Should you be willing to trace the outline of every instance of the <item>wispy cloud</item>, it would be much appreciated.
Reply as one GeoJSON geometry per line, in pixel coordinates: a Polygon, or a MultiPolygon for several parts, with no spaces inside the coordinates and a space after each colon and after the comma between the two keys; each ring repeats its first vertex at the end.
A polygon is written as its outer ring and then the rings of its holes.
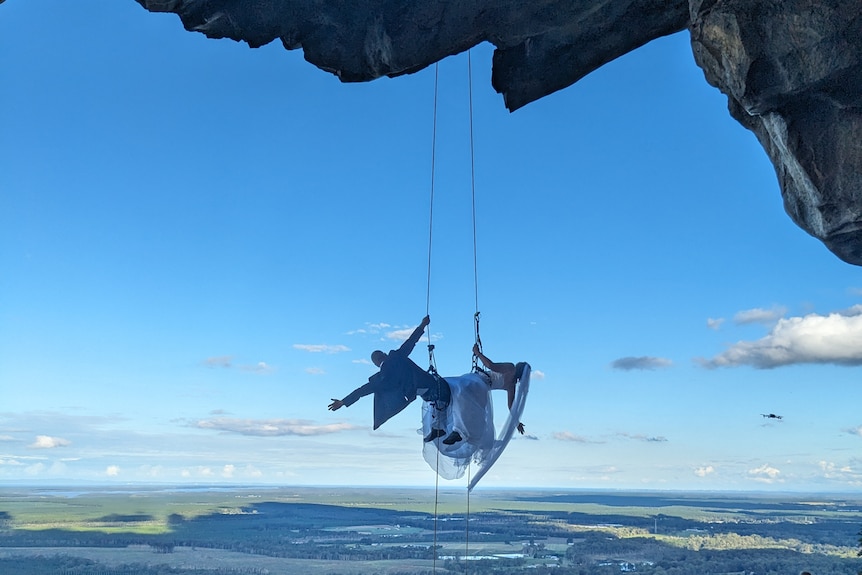
{"type": "Polygon", "coordinates": [[[211,368],[223,368],[227,369],[232,367],[233,356],[227,356],[216,356],[208,358],[203,361],[204,366],[211,368]]]}
{"type": "Polygon", "coordinates": [[[554,432],[551,438],[562,441],[590,444],[603,443],[600,441],[592,440],[583,436],[577,435],[567,431],[560,432],[554,432]]]}
{"type": "Polygon", "coordinates": [[[711,359],[696,359],[705,368],[729,367],[749,365],[762,370],[787,365],[807,363],[817,364],[862,365],[862,306],[855,306],[851,309],[826,315],[810,314],[805,316],[779,319],[768,335],[756,341],[741,341],[731,346],[724,352],[711,359]]]}
{"type": "Polygon", "coordinates": [[[381,333],[383,331],[392,327],[389,323],[373,323],[375,324],[368,323],[365,328],[361,328],[347,332],[347,335],[353,335],[359,334],[361,335],[370,334],[372,335],[381,333]]]}
{"type": "Polygon", "coordinates": [[[705,477],[714,473],[716,469],[711,465],[704,466],[698,467],[693,470],[694,474],[699,477],[705,477]]]}
{"type": "Polygon", "coordinates": [[[723,318],[708,318],[706,324],[707,322],[707,327],[714,330],[718,330],[724,322],[726,320],[723,318]]]}
{"type": "Polygon", "coordinates": [[[612,368],[626,371],[637,370],[653,370],[661,368],[666,368],[672,366],[672,361],[665,358],[647,356],[631,357],[620,358],[611,363],[612,368]]]}
{"type": "Polygon", "coordinates": [[[663,436],[649,436],[642,434],[617,433],[617,436],[627,439],[646,442],[651,443],[659,443],[666,442],[669,440],[663,436]]]}
{"type": "Polygon", "coordinates": [[[777,468],[772,467],[767,464],[764,464],[759,467],[748,470],[748,477],[752,480],[769,484],[784,481],[779,477],[781,473],[777,468]]]}
{"type": "Polygon", "coordinates": [[[35,449],[50,449],[64,447],[71,445],[71,441],[60,437],[54,437],[46,435],[37,435],[34,443],[30,444],[29,447],[35,449]]]}
{"type": "MultiPolygon", "coordinates": [[[[415,330],[415,326],[401,329],[392,330],[385,333],[385,339],[401,342],[406,341],[415,330]]],[[[438,341],[443,338],[438,334],[430,333],[429,334],[431,341],[438,341]]]]}
{"type": "Polygon", "coordinates": [[[305,369],[305,372],[311,375],[323,375],[326,373],[324,369],[317,367],[309,367],[305,369]]]}
{"type": "Polygon", "coordinates": [[[622,473],[622,469],[612,465],[607,465],[605,466],[593,466],[583,469],[584,473],[588,476],[598,479],[610,479],[610,476],[622,473]]]}
{"type": "Polygon", "coordinates": [[[323,435],[356,429],[359,427],[345,423],[339,423],[320,425],[306,420],[292,419],[245,419],[222,417],[198,420],[191,425],[197,428],[238,434],[250,436],[310,436],[323,435]]]}
{"type": "Polygon", "coordinates": [[[245,371],[263,375],[272,373],[276,370],[274,367],[262,361],[255,364],[249,365],[242,365],[238,367],[243,371],[245,371]]]}
{"type": "Polygon", "coordinates": [[[770,309],[755,308],[738,312],[734,315],[733,322],[739,325],[753,324],[755,323],[760,324],[771,325],[780,319],[787,313],[787,308],[780,306],[776,306],[770,309]]]}
{"type": "Polygon", "coordinates": [[[405,341],[413,332],[415,328],[405,328],[386,332],[385,336],[387,339],[399,341],[405,341]]]}
{"type": "Polygon", "coordinates": [[[823,478],[836,481],[846,482],[857,486],[862,485],[862,471],[858,468],[855,469],[849,465],[843,465],[832,462],[824,461],[820,461],[819,464],[823,478]]]}
{"type": "Polygon", "coordinates": [[[205,367],[212,369],[237,369],[248,372],[260,374],[269,374],[274,372],[275,368],[265,362],[261,361],[254,364],[246,364],[234,365],[234,356],[227,355],[223,356],[216,356],[205,359],[202,363],[205,367]]]}
{"type": "Polygon", "coordinates": [[[545,379],[546,376],[544,372],[540,370],[531,370],[530,375],[531,380],[534,379],[541,380],[545,379]]]}
{"type": "Polygon", "coordinates": [[[862,437],[862,425],[858,426],[844,429],[845,432],[849,434],[857,436],[862,437]]]}
{"type": "Polygon", "coordinates": [[[319,353],[334,354],[351,351],[349,347],[339,344],[335,345],[323,344],[293,344],[292,348],[312,353],[319,353]]]}

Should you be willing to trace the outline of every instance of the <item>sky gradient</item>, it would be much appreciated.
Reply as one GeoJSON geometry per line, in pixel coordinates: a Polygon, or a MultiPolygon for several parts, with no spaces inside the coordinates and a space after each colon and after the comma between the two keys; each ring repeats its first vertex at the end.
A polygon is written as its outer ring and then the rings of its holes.
{"type": "MultiPolygon", "coordinates": [[[[422,459],[418,402],[372,433],[370,398],[337,412],[326,411],[331,398],[342,398],[372,375],[371,350],[395,348],[426,313],[434,68],[396,79],[346,85],[275,43],[258,49],[185,31],[176,15],[148,13],[133,1],[8,0],[0,8],[0,407],[0,482],[256,483],[298,485],[434,485],[434,475],[422,459]]],[[[493,360],[530,362],[534,371],[524,419],[527,435],[515,439],[479,487],[849,491],[862,489],[862,279],[859,268],[842,262],[785,215],[774,170],[753,135],[728,116],[725,97],[706,83],[691,54],[687,32],[658,40],[607,65],[574,85],[510,114],[490,85],[491,46],[472,49],[479,307],[484,350],[493,360]]],[[[466,53],[440,62],[429,330],[441,374],[469,372],[475,310],[466,53]]],[[[412,357],[427,365],[424,339],[412,357]]],[[[505,396],[500,391],[497,421],[505,420],[505,396]]]]}

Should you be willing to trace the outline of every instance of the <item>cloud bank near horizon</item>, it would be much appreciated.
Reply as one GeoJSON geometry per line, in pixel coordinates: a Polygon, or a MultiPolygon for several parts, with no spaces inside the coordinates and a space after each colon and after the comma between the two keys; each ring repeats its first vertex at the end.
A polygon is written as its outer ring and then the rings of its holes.
{"type": "Polygon", "coordinates": [[[191,426],[196,428],[252,436],[276,437],[281,436],[317,436],[358,429],[358,426],[346,423],[318,424],[307,420],[293,419],[245,419],[226,417],[216,417],[194,421],[191,426]]]}

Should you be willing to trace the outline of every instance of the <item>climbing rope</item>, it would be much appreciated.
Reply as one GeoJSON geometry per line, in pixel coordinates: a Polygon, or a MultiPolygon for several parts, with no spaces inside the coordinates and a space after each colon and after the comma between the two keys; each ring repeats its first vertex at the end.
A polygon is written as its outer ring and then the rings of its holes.
{"type": "MultiPolygon", "coordinates": [[[[479,330],[480,320],[480,312],[476,311],[474,315],[475,337],[475,342],[479,353],[482,353],[482,344],[479,330]]],[[[485,370],[480,366],[478,354],[474,353],[472,359],[472,370],[474,373],[479,372],[485,373],[485,370]]]]}
{"type": "Polygon", "coordinates": [[[475,181],[475,162],[474,145],[473,112],[472,75],[471,54],[469,49],[467,54],[468,70],[468,95],[469,117],[470,149],[471,177],[472,220],[473,242],[474,285],[475,307],[476,315],[478,316],[479,307],[478,302],[478,280],[477,247],[476,204],[475,181]]]}
{"type": "MultiPolygon", "coordinates": [[[[476,207],[475,164],[474,141],[473,110],[472,72],[471,51],[467,50],[468,80],[468,99],[470,146],[471,181],[472,220],[473,242],[474,291],[475,311],[474,315],[475,329],[475,341],[481,353],[481,340],[479,336],[479,321],[480,317],[478,295],[478,273],[476,207]]],[[[467,575],[469,560],[469,531],[470,509],[470,491],[468,487],[466,498],[465,533],[465,552],[464,575],[467,575]]],[[[470,485],[471,466],[468,462],[467,469],[467,485],[470,485]]],[[[474,371],[478,366],[478,358],[475,353],[472,358],[474,371]]]]}
{"type": "MultiPolygon", "coordinates": [[[[433,235],[433,211],[435,187],[436,154],[437,118],[439,74],[439,63],[435,63],[434,72],[434,88],[432,122],[431,166],[429,212],[428,255],[426,295],[426,316],[430,315],[430,296],[433,235]]],[[[436,455],[434,517],[432,553],[432,572],[437,573],[437,561],[438,551],[437,546],[439,487],[439,448],[436,455]]],[[[430,330],[427,334],[428,342],[429,364],[428,372],[437,377],[436,363],[434,356],[434,347],[431,343],[430,330]]],[[[439,378],[438,383],[438,398],[439,396],[439,378]]]]}
{"type": "MultiPolygon", "coordinates": [[[[473,244],[474,297],[475,305],[474,309],[475,341],[479,352],[482,353],[482,345],[479,333],[479,323],[480,319],[478,289],[478,264],[476,202],[475,169],[473,114],[472,75],[471,53],[469,49],[467,54],[468,72],[468,95],[469,117],[470,148],[471,178],[472,220],[473,244]]],[[[478,372],[483,371],[479,364],[478,354],[472,354],[472,372],[478,372]]]]}
{"type": "Polygon", "coordinates": [[[432,132],[431,153],[431,167],[430,190],[429,213],[428,249],[427,270],[426,299],[426,315],[430,315],[430,296],[431,274],[433,235],[433,211],[435,187],[437,119],[438,81],[438,68],[439,64],[435,62],[434,92],[433,103],[432,132]]]}
{"type": "MultiPolygon", "coordinates": [[[[471,183],[474,289],[475,311],[474,315],[475,331],[475,341],[481,354],[482,348],[479,327],[480,315],[478,301],[478,262],[476,212],[475,166],[473,112],[472,70],[471,53],[469,49],[467,53],[468,92],[471,183]]],[[[426,293],[426,315],[430,315],[430,293],[432,262],[433,228],[433,208],[435,189],[437,121],[439,74],[439,64],[435,62],[431,155],[431,177],[429,214],[428,259],[426,293]]],[[[435,574],[437,570],[438,544],[439,471],[440,453],[439,444],[436,454],[434,517],[432,569],[435,574]]],[[[464,574],[466,575],[469,557],[470,490],[467,488],[467,496],[465,522],[465,535],[464,574]]],[[[430,333],[428,333],[429,371],[440,385],[441,378],[437,372],[430,333]]],[[[478,362],[478,357],[475,353],[472,359],[473,371],[483,371],[478,362]]],[[[467,471],[467,483],[469,486],[471,468],[468,462],[467,471]]]]}

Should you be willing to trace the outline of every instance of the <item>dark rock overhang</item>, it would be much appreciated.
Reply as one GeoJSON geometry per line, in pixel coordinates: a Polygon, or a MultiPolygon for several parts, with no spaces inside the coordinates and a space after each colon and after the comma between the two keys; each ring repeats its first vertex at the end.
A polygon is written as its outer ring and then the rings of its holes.
{"type": "Polygon", "coordinates": [[[231,38],[257,48],[279,38],[286,49],[302,48],[306,60],[350,83],[411,73],[487,40],[495,46],[492,82],[511,111],[572,84],[604,64],[656,38],[688,29],[696,62],[704,71],[707,81],[727,95],[730,114],[758,137],[775,167],[786,211],[797,225],[820,240],[843,261],[862,266],[862,2],[852,0],[467,0],[136,0],[151,12],[177,12],[187,30],[201,32],[212,38],[231,38]]]}

